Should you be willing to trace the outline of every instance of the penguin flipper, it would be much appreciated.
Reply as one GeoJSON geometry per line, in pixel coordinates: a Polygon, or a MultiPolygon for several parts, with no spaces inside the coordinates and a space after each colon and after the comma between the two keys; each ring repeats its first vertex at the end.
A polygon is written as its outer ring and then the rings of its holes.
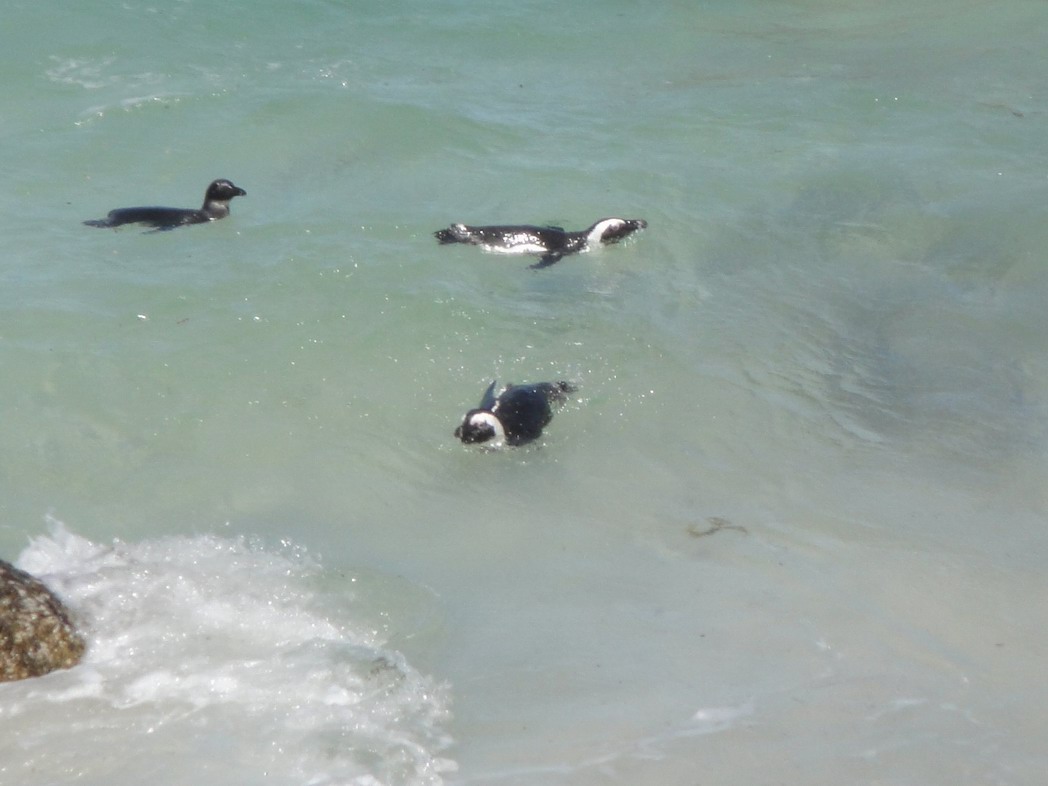
{"type": "Polygon", "coordinates": [[[497,380],[493,380],[485,392],[478,408],[484,410],[490,411],[494,408],[497,398],[495,394],[495,389],[497,385],[497,380]]]}
{"type": "Polygon", "coordinates": [[[529,266],[530,269],[540,269],[551,266],[560,260],[563,255],[561,252],[551,252],[542,256],[539,261],[529,266]]]}

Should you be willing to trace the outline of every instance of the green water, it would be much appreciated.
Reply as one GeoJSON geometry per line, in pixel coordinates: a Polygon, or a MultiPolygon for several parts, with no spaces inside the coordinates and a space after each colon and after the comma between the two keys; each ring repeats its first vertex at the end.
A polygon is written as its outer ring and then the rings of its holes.
{"type": "Polygon", "coordinates": [[[14,557],[50,512],[91,541],[148,542],[171,535],[245,535],[299,544],[332,571],[362,570],[429,599],[390,633],[411,662],[448,685],[455,717],[447,725],[461,782],[691,782],[700,770],[713,781],[839,783],[1036,783],[1045,761],[1041,749],[1045,531],[1045,191],[1048,187],[1043,4],[636,3],[202,3],[15,5],[0,34],[4,88],[0,282],[0,546],[14,557]],[[551,223],[579,229],[608,214],[647,219],[650,227],[630,242],[532,272],[525,261],[435,243],[430,233],[451,223],[551,223]],[[517,382],[570,378],[580,389],[534,449],[493,455],[463,449],[450,434],[492,378],[517,382]],[[208,181],[226,176],[248,191],[223,222],[162,233],[93,230],[79,223],[126,204],[198,205],[208,181]]]}

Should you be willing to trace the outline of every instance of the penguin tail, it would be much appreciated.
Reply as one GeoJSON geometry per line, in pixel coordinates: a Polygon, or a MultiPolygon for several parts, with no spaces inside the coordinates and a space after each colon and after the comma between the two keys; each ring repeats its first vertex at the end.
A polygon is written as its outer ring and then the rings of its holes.
{"type": "Polygon", "coordinates": [[[559,381],[551,383],[550,396],[551,400],[560,402],[564,400],[568,395],[577,391],[577,386],[567,381],[559,381]]]}
{"type": "Polygon", "coordinates": [[[466,243],[470,242],[469,231],[465,225],[460,224],[453,224],[447,228],[439,230],[433,233],[438,242],[442,244],[446,244],[459,242],[466,243]]]}

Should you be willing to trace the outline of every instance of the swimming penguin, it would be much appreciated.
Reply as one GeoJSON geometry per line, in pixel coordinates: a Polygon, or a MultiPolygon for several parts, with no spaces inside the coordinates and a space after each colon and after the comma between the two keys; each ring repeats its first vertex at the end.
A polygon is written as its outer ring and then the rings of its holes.
{"type": "Polygon", "coordinates": [[[644,219],[605,218],[598,221],[585,230],[572,232],[554,226],[508,225],[482,226],[470,226],[459,223],[433,233],[441,244],[458,243],[477,245],[488,251],[497,253],[538,255],[542,258],[531,267],[536,269],[550,266],[566,255],[589,250],[594,247],[615,243],[648,225],[644,219]]]}
{"type": "Polygon", "coordinates": [[[466,413],[461,424],[455,430],[454,435],[466,444],[493,442],[493,446],[503,444],[517,446],[536,440],[552,418],[551,404],[560,404],[564,402],[568,393],[574,392],[575,387],[565,381],[517,385],[508,384],[497,396],[495,392],[497,381],[493,381],[487,389],[479,406],[466,413]]]}
{"type": "Polygon", "coordinates": [[[219,179],[212,182],[207,188],[201,209],[188,209],[152,206],[119,208],[110,211],[105,219],[83,221],[84,225],[106,228],[118,227],[125,224],[138,223],[153,227],[157,231],[163,231],[186,225],[208,222],[227,217],[230,212],[229,202],[236,196],[245,196],[247,192],[225,179],[219,179]]]}

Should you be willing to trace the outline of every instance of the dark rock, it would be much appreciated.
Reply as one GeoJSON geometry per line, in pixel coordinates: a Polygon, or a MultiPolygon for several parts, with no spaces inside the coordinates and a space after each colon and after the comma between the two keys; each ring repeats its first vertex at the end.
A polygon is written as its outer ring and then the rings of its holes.
{"type": "Polygon", "coordinates": [[[44,675],[54,670],[72,667],[80,661],[85,648],[84,642],[73,625],[70,614],[63,604],[41,581],[0,559],[0,682],[17,680],[44,675]]]}

